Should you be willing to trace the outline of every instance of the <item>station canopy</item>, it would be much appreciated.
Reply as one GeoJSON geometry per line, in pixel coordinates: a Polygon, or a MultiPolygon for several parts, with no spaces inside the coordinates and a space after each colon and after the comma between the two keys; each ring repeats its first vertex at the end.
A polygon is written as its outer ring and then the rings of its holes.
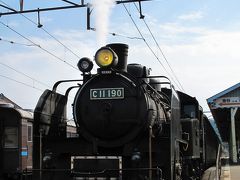
{"type": "MultiPolygon", "coordinates": [[[[215,120],[221,135],[223,141],[228,141],[230,135],[231,125],[231,109],[235,109],[235,129],[238,130],[240,127],[240,83],[237,84],[211,97],[207,99],[207,102],[213,116],[215,120]]],[[[237,131],[236,132],[236,136],[238,140],[240,137],[240,131],[237,131]]]]}

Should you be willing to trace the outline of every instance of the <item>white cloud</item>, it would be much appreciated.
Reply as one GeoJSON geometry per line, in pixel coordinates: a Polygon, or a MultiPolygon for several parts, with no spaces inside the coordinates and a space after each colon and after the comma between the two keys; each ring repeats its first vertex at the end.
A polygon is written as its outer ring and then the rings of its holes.
{"type": "Polygon", "coordinates": [[[199,99],[205,110],[207,109],[207,105],[205,100],[213,95],[218,92],[234,84],[239,82],[240,77],[239,72],[240,60],[240,54],[238,48],[240,44],[240,32],[213,31],[209,30],[209,32],[202,35],[197,38],[192,42],[187,44],[173,45],[162,46],[168,59],[173,66],[187,93],[191,94],[199,99]]]}
{"type": "MultiPolygon", "coordinates": [[[[240,31],[221,30],[215,29],[209,29],[205,27],[189,27],[176,23],[161,25],[162,29],[153,29],[155,35],[164,53],[175,72],[178,78],[182,84],[186,92],[193,96],[196,96],[205,110],[208,110],[206,99],[219,92],[239,82],[240,77],[239,73],[240,61],[239,62],[240,56],[239,50],[240,42],[240,31]],[[170,44],[168,40],[162,39],[163,36],[173,39],[170,44]],[[185,42],[179,42],[179,37],[183,38],[185,42]]],[[[129,52],[130,62],[137,62],[152,68],[155,75],[168,75],[157,61],[150,51],[142,41],[137,42],[131,42],[129,52]]],[[[150,39],[147,39],[151,46],[158,55],[161,61],[170,72],[169,68],[154,43],[150,43],[150,39]]]]}
{"type": "Polygon", "coordinates": [[[202,19],[204,17],[202,12],[200,11],[196,12],[194,12],[182,15],[179,16],[178,19],[183,20],[190,20],[190,21],[202,19]]]}
{"type": "Polygon", "coordinates": [[[160,29],[161,30],[166,34],[178,34],[183,33],[181,34],[185,33],[198,34],[203,34],[209,31],[209,29],[207,29],[204,27],[185,26],[183,26],[180,24],[175,22],[173,23],[167,23],[159,25],[160,29]]]}

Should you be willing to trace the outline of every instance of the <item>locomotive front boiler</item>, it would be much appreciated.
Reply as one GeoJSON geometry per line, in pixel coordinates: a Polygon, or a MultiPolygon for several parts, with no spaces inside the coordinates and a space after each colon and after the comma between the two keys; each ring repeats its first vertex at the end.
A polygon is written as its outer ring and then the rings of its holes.
{"type": "MultiPolygon", "coordinates": [[[[135,138],[141,132],[145,130],[150,126],[159,127],[161,126],[161,120],[166,120],[166,114],[161,105],[151,94],[146,84],[144,84],[144,80],[148,75],[148,71],[144,66],[128,65],[128,73],[127,70],[127,56],[128,46],[124,44],[110,44],[97,51],[95,58],[96,63],[100,67],[97,74],[87,79],[76,95],[73,106],[73,111],[75,122],[76,122],[79,134],[88,140],[104,147],[117,147],[129,142],[135,138]]],[[[80,68],[86,66],[86,57],[79,64],[80,68]]]]}

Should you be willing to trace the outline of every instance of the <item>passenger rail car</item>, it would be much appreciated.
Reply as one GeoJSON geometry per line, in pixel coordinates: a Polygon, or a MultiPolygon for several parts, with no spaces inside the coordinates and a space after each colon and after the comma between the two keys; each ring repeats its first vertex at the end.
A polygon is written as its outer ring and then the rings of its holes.
{"type": "MultiPolygon", "coordinates": [[[[33,140],[33,112],[23,109],[15,104],[3,102],[0,101],[0,180],[32,180],[32,166],[33,160],[32,156],[33,140]]],[[[68,123],[66,127],[66,137],[77,137],[75,124],[68,123]]],[[[3,96],[1,93],[1,97],[3,96]]]]}
{"type": "MultiPolygon", "coordinates": [[[[35,180],[63,180],[91,178],[120,179],[147,179],[151,180],[160,179],[176,180],[181,179],[200,179],[202,173],[207,166],[205,162],[213,161],[216,157],[216,151],[212,151],[211,157],[207,154],[206,147],[210,147],[206,138],[205,125],[207,120],[204,116],[203,112],[196,99],[182,92],[176,91],[166,76],[150,76],[150,69],[140,64],[127,64],[128,46],[124,44],[110,44],[96,51],[95,62],[99,67],[96,74],[92,74],[93,62],[88,58],[80,59],[78,66],[82,74],[82,80],[66,80],[57,82],[51,90],[46,90],[40,98],[34,112],[34,145],[33,153],[34,159],[33,164],[35,180]],[[77,129],[78,137],[66,138],[66,105],[69,91],[75,87],[70,87],[64,96],[56,92],[58,84],[70,81],[78,81],[78,89],[73,104],[73,114],[77,129]]],[[[214,135],[211,141],[218,142],[214,135]]],[[[213,133],[213,129],[207,128],[213,133]]]]}
{"type": "Polygon", "coordinates": [[[0,104],[0,179],[19,179],[21,175],[25,169],[32,169],[32,135],[33,113],[25,110],[16,108],[11,104],[0,104]]]}

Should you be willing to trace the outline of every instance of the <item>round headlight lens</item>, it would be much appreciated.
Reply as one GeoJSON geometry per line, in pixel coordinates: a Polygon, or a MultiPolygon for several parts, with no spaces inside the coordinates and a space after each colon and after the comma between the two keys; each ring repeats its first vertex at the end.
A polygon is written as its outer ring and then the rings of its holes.
{"type": "Polygon", "coordinates": [[[100,49],[96,52],[95,58],[96,64],[100,67],[108,67],[116,65],[117,61],[117,56],[114,51],[107,47],[104,47],[100,49]]]}
{"type": "Polygon", "coordinates": [[[85,58],[81,58],[78,63],[78,67],[81,72],[90,72],[92,70],[93,66],[93,62],[88,58],[84,57],[85,58]]]}
{"type": "Polygon", "coordinates": [[[81,66],[83,69],[87,69],[89,66],[89,62],[85,61],[84,60],[81,64],[81,66]]]}

